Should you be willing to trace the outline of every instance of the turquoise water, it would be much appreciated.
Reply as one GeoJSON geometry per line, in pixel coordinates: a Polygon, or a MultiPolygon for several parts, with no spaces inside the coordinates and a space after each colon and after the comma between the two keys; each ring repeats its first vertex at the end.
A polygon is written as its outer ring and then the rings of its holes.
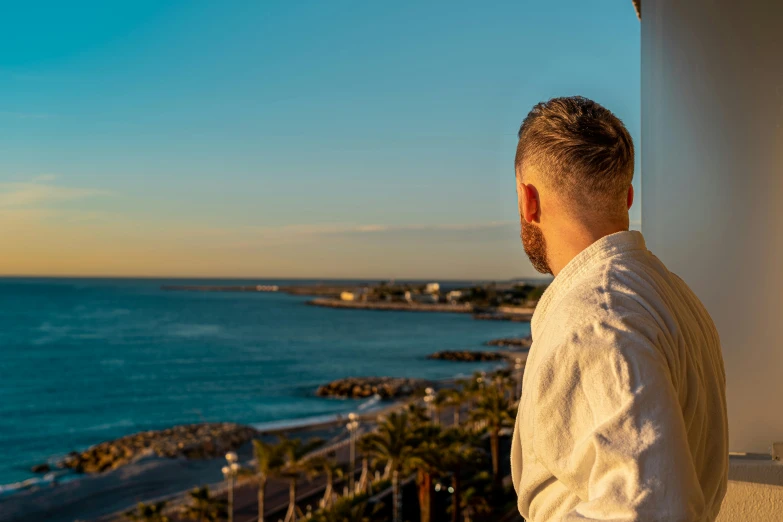
{"type": "Polygon", "coordinates": [[[481,365],[426,360],[425,355],[442,349],[477,349],[490,338],[528,335],[529,324],[472,320],[469,315],[455,314],[336,310],[305,305],[307,298],[271,293],[228,293],[168,292],[160,290],[161,284],[262,284],[266,281],[183,281],[86,279],[0,279],[0,446],[0,485],[31,478],[30,466],[55,456],[134,432],[202,421],[227,421],[259,423],[352,411],[358,407],[355,401],[316,398],[313,391],[324,382],[347,376],[378,375],[443,378],[480,369],[481,365]]]}

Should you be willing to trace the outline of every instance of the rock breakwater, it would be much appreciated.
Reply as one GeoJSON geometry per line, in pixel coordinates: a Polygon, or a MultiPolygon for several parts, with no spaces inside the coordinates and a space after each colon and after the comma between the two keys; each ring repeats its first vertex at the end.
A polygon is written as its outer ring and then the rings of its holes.
{"type": "Polygon", "coordinates": [[[58,467],[65,468],[84,473],[97,473],[120,467],[142,457],[155,455],[160,457],[198,459],[217,457],[237,448],[255,436],[257,432],[251,427],[233,423],[200,423],[202,424],[183,425],[163,430],[142,432],[98,444],[82,452],[72,452],[58,463],[58,467]]]}
{"type": "Polygon", "coordinates": [[[502,354],[497,352],[460,350],[458,351],[442,351],[434,353],[428,356],[428,359],[444,360],[460,362],[478,362],[499,361],[507,358],[502,354]]]}
{"type": "Polygon", "coordinates": [[[515,338],[505,338],[490,340],[485,344],[489,346],[504,347],[527,349],[532,345],[532,339],[528,336],[529,337],[515,338]]]}
{"type": "Polygon", "coordinates": [[[320,397],[365,398],[377,395],[384,399],[390,399],[409,396],[428,385],[427,381],[407,378],[379,377],[348,377],[350,378],[339,379],[319,387],[316,393],[320,397]]]}

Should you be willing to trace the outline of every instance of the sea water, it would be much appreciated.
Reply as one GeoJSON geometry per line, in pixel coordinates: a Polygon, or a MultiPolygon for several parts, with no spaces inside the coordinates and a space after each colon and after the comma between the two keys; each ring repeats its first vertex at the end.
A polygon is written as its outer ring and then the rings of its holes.
{"type": "Polygon", "coordinates": [[[308,298],[280,293],[162,291],[165,284],[227,285],[260,284],[313,284],[313,281],[173,281],[149,279],[8,279],[0,279],[0,448],[0,484],[14,483],[33,477],[30,466],[103,441],[140,431],[205,421],[260,424],[354,411],[362,406],[359,401],[318,398],[313,394],[318,386],[334,379],[350,376],[393,376],[439,379],[487,368],[487,364],[460,363],[425,359],[433,351],[452,349],[482,349],[484,342],[493,338],[529,335],[529,324],[497,321],[479,321],[466,314],[401,312],[332,309],[306,305],[308,298]]]}

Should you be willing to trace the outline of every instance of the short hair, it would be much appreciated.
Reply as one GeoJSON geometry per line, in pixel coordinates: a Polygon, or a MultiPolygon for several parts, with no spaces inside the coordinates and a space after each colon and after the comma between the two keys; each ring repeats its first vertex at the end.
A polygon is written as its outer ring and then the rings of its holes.
{"type": "Polygon", "coordinates": [[[518,134],[519,139],[515,160],[515,170],[519,173],[529,165],[535,165],[545,177],[545,183],[584,209],[590,204],[592,210],[619,210],[620,203],[625,204],[625,195],[632,181],[634,169],[634,149],[631,136],[620,119],[607,109],[592,100],[579,96],[554,98],[536,105],[523,121],[518,134]]]}

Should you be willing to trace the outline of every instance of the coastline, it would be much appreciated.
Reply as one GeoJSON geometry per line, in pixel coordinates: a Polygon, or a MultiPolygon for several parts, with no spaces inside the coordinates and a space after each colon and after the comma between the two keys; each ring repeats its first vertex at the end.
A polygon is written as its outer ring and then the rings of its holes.
{"type": "Polygon", "coordinates": [[[529,322],[534,312],[534,308],[529,307],[503,306],[492,308],[478,308],[469,303],[452,304],[448,303],[434,303],[367,301],[349,301],[331,297],[319,297],[307,301],[306,305],[329,308],[359,310],[420,312],[473,314],[473,319],[521,322],[529,322]]]}
{"type": "MultiPolygon", "coordinates": [[[[232,392],[235,401],[249,401],[224,415],[216,413],[227,401],[215,401],[215,411],[200,417],[215,422],[234,420],[259,432],[258,437],[273,437],[280,432],[292,437],[327,434],[343,436],[348,408],[358,413],[369,428],[378,415],[415,399],[407,398],[384,401],[336,399],[334,405],[323,407],[299,406],[310,391],[287,384],[285,399],[291,415],[267,416],[257,398],[259,378],[275,383],[286,377],[276,367],[278,355],[272,350],[283,339],[301,355],[286,364],[306,363],[307,357],[334,352],[344,359],[323,359],[332,367],[309,372],[307,386],[346,375],[413,375],[446,387],[480,369],[490,371],[491,366],[425,364],[426,351],[452,346],[463,351],[477,348],[493,336],[527,335],[527,328],[510,325],[480,325],[445,314],[426,317],[320,313],[313,309],[300,311],[314,325],[308,331],[299,320],[285,322],[298,314],[306,299],[266,296],[259,300],[246,295],[164,295],[155,282],[116,284],[102,281],[93,285],[95,298],[85,301],[84,308],[67,316],[48,315],[35,310],[28,314],[33,328],[43,319],[52,322],[28,343],[43,357],[55,354],[58,343],[80,349],[94,366],[92,373],[105,378],[90,389],[110,390],[113,396],[133,398],[149,404],[125,427],[106,429],[100,439],[83,429],[85,444],[72,443],[40,428],[33,435],[47,438],[49,451],[31,460],[15,460],[27,469],[70,449],[85,450],[96,445],[150,429],[162,431],[200,420],[191,414],[161,417],[157,402],[146,399],[160,396],[161,382],[183,396],[196,375],[170,376],[159,369],[178,368],[182,360],[189,363],[183,369],[202,368],[207,379],[199,382],[197,397],[207,390],[232,392]],[[151,365],[149,357],[128,351],[101,350],[106,346],[152,346],[165,357],[151,365]],[[384,350],[390,343],[388,335],[376,343],[378,327],[405,333],[392,343],[402,356],[389,357],[384,350]],[[354,329],[359,335],[346,337],[344,329],[331,328],[325,333],[315,327],[334,323],[354,329]],[[380,356],[363,359],[368,348],[380,356]],[[411,370],[421,361],[426,370],[411,370]],[[235,317],[249,317],[253,320],[235,322],[235,317]],[[82,337],[83,332],[99,333],[94,337],[82,337]],[[255,424],[253,417],[270,420],[255,424]],[[254,406],[263,416],[253,415],[254,406]],[[219,362],[220,372],[211,370],[219,362]]],[[[123,511],[141,501],[146,502],[163,497],[174,499],[196,486],[222,484],[222,456],[191,459],[180,456],[134,455],[128,463],[93,474],[56,469],[21,480],[14,476],[0,488],[0,520],[88,520],[123,511]]],[[[398,310],[455,311],[449,304],[440,310],[422,302],[413,307],[403,302],[398,310]]],[[[237,449],[243,463],[253,458],[249,443],[237,449]]],[[[91,426],[92,419],[83,416],[73,424],[75,430],[91,426]]],[[[67,287],[66,296],[82,290],[81,282],[67,287]]],[[[64,355],[65,364],[82,360],[64,355]]],[[[18,365],[20,376],[26,367],[18,365]]]]}
{"type": "MultiPolygon", "coordinates": [[[[121,519],[122,513],[139,502],[166,500],[173,505],[184,501],[184,496],[190,489],[207,484],[214,492],[220,492],[224,486],[221,470],[226,461],[221,457],[201,459],[173,458],[147,455],[116,468],[100,473],[85,473],[79,474],[60,471],[48,474],[27,487],[0,495],[4,522],[35,520],[46,520],[52,522],[69,522],[75,519],[106,522],[121,519]],[[45,480],[58,473],[61,480],[45,480]]],[[[337,413],[267,422],[248,425],[257,433],[257,438],[270,439],[283,434],[290,437],[306,437],[319,436],[328,442],[319,452],[330,451],[345,444],[344,426],[347,415],[337,413]]],[[[375,397],[362,401],[357,399],[357,412],[360,422],[366,426],[373,425],[379,416],[404,407],[418,399],[413,396],[384,400],[375,397]]],[[[527,352],[523,351],[502,352],[505,356],[494,371],[512,365],[513,356],[526,358],[527,352]]],[[[252,443],[246,442],[236,450],[242,462],[252,460],[252,443]]],[[[459,371],[454,376],[431,382],[436,388],[447,387],[461,379],[459,371]]]]}
{"type": "Polygon", "coordinates": [[[455,304],[435,303],[431,304],[398,302],[356,301],[347,301],[331,298],[317,298],[306,302],[308,305],[332,308],[371,310],[386,311],[436,312],[459,313],[473,313],[473,306],[469,304],[455,304]]]}
{"type": "MultiPolygon", "coordinates": [[[[148,502],[152,500],[175,500],[183,497],[190,489],[208,484],[213,491],[219,491],[224,484],[221,469],[226,463],[222,456],[204,459],[169,458],[150,455],[103,473],[62,473],[59,480],[31,479],[36,482],[23,489],[9,491],[0,497],[0,507],[3,522],[20,522],[32,520],[46,520],[50,522],[71,522],[75,520],[110,520],[121,519],[121,514],[139,502],[148,502]]],[[[345,416],[339,414],[276,421],[249,426],[257,432],[255,438],[272,438],[283,434],[293,437],[319,436],[326,439],[333,439],[344,431],[345,416]]],[[[402,399],[385,403],[377,402],[360,414],[360,419],[370,423],[379,415],[405,406],[411,399],[402,399]]],[[[246,442],[236,449],[241,461],[252,460],[252,443],[246,442]]]]}

